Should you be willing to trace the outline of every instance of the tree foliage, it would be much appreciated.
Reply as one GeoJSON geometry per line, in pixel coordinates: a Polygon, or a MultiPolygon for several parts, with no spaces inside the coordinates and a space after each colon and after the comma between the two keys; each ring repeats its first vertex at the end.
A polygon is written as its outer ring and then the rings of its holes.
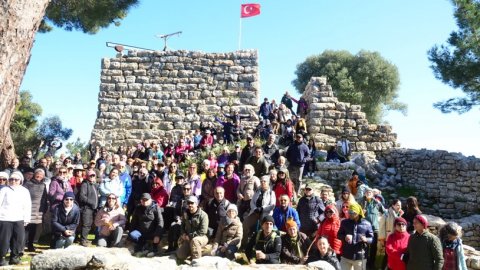
{"type": "Polygon", "coordinates": [[[87,162],[89,157],[89,151],[88,144],[84,142],[81,141],[80,138],[76,138],[78,139],[74,142],[71,142],[67,143],[66,148],[68,151],[69,156],[73,157],[75,154],[79,152],[81,154],[83,163],[84,162],[87,162]]]}
{"type": "Polygon", "coordinates": [[[332,87],[335,94],[340,101],[347,102],[354,104],[360,104],[367,117],[370,122],[375,123],[381,122],[383,114],[385,110],[394,110],[399,111],[405,114],[407,109],[406,105],[397,101],[398,94],[399,76],[396,66],[387,61],[377,52],[361,51],[354,55],[347,51],[340,51],[326,50],[321,54],[308,57],[305,61],[299,64],[295,73],[297,77],[292,83],[299,93],[303,93],[307,84],[311,77],[316,76],[323,76],[327,77],[327,81],[332,87]]]}
{"type": "Polygon", "coordinates": [[[451,32],[446,45],[435,45],[428,53],[428,57],[432,64],[432,68],[436,78],[440,80],[444,83],[454,88],[458,88],[464,92],[465,97],[458,97],[435,103],[434,107],[441,110],[444,113],[456,112],[460,114],[464,113],[470,110],[475,106],[480,105],[480,4],[480,0],[451,0],[455,8],[454,15],[459,30],[451,32]]]}
{"type": "Polygon", "coordinates": [[[38,119],[42,112],[42,109],[40,105],[32,101],[32,94],[28,91],[21,91],[19,101],[16,106],[14,116],[10,128],[12,139],[15,144],[17,155],[21,156],[27,149],[31,149],[35,148],[39,145],[40,141],[36,134],[36,130],[38,119]]]}
{"type": "Polygon", "coordinates": [[[40,139],[45,142],[45,146],[55,140],[68,140],[72,134],[73,130],[69,128],[63,128],[62,123],[59,117],[55,115],[56,116],[47,117],[43,120],[40,126],[38,127],[37,132],[40,139]]]}
{"type": "Polygon", "coordinates": [[[58,27],[63,28],[69,31],[74,30],[80,30],[86,33],[93,34],[99,31],[99,29],[107,27],[112,23],[118,26],[121,20],[126,17],[129,8],[138,4],[138,0],[52,0],[48,6],[46,12],[45,17],[40,28],[40,32],[48,32],[53,28],[48,24],[51,23],[58,27]]]}

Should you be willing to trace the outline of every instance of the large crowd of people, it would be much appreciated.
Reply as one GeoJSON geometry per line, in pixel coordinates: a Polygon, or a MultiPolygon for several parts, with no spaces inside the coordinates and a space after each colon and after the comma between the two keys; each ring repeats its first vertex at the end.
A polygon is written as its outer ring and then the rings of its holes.
{"type": "MultiPolygon", "coordinates": [[[[134,255],[151,257],[174,253],[180,261],[198,258],[205,254],[205,247],[211,243],[210,255],[238,259],[244,254],[248,262],[260,264],[305,264],[322,260],[338,270],[365,269],[466,270],[459,227],[454,223],[449,223],[441,230],[439,238],[428,232],[428,222],[422,214],[414,197],[407,198],[405,209],[398,198],[387,205],[379,190],[369,187],[364,175],[355,171],[338,194],[326,185],[317,196],[310,183],[303,184],[303,179],[314,176],[317,150],[307,131],[305,120],[308,105],[304,99],[295,100],[286,92],[278,106],[274,100],[265,99],[258,112],[262,120],[253,132],[244,131],[240,120],[250,117],[236,112],[215,119],[224,130],[219,132],[213,123],[202,124],[200,129],[172,140],[151,141],[144,140],[135,146],[120,146],[113,152],[91,141],[89,162],[83,162],[80,153],[71,158],[62,154],[56,158],[49,153],[37,160],[30,150],[19,160],[15,158],[0,174],[0,265],[18,264],[24,250],[33,251],[40,236],[47,236],[51,248],[64,248],[76,242],[84,246],[91,246],[89,235],[94,235],[94,244],[103,247],[118,247],[123,245],[122,236],[134,245],[134,255]],[[165,251],[160,245],[163,237],[169,245],[165,251]],[[211,149],[222,143],[221,153],[216,153],[211,149]],[[206,159],[198,161],[199,153],[208,153],[206,159]],[[298,110],[294,114],[292,101],[298,103],[298,110]],[[256,144],[256,137],[265,140],[260,144],[256,144]],[[10,252],[8,263],[5,255],[10,252]]],[[[328,149],[327,162],[346,162],[350,156],[349,141],[342,137],[338,145],[328,149]]]]}

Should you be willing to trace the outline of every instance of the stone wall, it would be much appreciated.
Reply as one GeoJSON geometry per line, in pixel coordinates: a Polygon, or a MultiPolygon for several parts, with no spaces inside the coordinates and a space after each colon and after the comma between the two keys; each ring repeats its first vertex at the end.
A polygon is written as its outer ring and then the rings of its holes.
{"type": "Polygon", "coordinates": [[[352,150],[360,152],[365,151],[370,151],[379,152],[397,146],[396,140],[397,136],[389,125],[383,125],[369,124],[365,114],[361,109],[361,105],[352,105],[349,103],[341,102],[335,97],[331,86],[327,84],[325,77],[312,77],[307,85],[303,95],[309,105],[307,121],[308,132],[313,135],[318,148],[326,149],[330,146],[334,146],[339,139],[344,135],[352,144],[352,150]]]}
{"type": "MultiPolygon", "coordinates": [[[[201,122],[214,122],[213,116],[223,112],[228,114],[234,109],[243,114],[255,114],[258,109],[259,78],[257,50],[246,50],[228,53],[209,53],[181,50],[183,51],[129,51],[127,55],[119,55],[115,58],[103,58],[102,65],[98,112],[92,136],[101,144],[110,148],[121,144],[132,145],[143,139],[158,139],[170,134],[174,135],[198,128],[201,122]]],[[[241,122],[247,126],[255,123],[241,122]]]]}
{"type": "Polygon", "coordinates": [[[388,178],[394,179],[398,186],[406,186],[412,188],[415,194],[419,199],[423,211],[427,213],[435,214],[447,219],[458,218],[480,213],[480,159],[473,157],[466,157],[458,153],[452,153],[445,151],[402,149],[390,149],[378,156],[378,160],[389,170],[389,174],[388,178]]]}

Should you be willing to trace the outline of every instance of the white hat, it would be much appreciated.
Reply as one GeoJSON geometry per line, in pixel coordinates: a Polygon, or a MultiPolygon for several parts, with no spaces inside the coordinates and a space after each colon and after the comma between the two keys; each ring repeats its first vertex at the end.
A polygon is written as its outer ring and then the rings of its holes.
{"type": "Polygon", "coordinates": [[[20,171],[16,171],[12,173],[11,172],[10,178],[12,178],[12,177],[20,179],[20,182],[23,183],[24,179],[23,175],[20,171]]]}
{"type": "Polygon", "coordinates": [[[211,132],[211,131],[207,129],[205,132],[206,134],[210,134],[211,132]]]}
{"type": "Polygon", "coordinates": [[[4,178],[8,179],[9,177],[8,173],[2,171],[1,173],[0,171],[0,178],[4,178]]]}
{"type": "Polygon", "coordinates": [[[231,203],[227,208],[227,212],[230,210],[234,210],[238,215],[238,209],[236,205],[231,203]]]}

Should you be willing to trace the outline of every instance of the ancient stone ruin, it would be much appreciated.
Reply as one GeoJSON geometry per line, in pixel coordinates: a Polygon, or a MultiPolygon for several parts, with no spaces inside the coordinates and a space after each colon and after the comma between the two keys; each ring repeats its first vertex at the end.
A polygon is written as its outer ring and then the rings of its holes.
{"type": "Polygon", "coordinates": [[[306,117],[309,134],[312,134],[317,146],[322,149],[328,149],[328,146],[335,146],[337,141],[344,137],[352,143],[352,151],[359,152],[369,151],[380,152],[397,146],[396,140],[397,136],[389,125],[383,125],[369,124],[367,119],[365,113],[361,111],[361,106],[339,101],[334,95],[333,91],[331,86],[327,84],[326,78],[322,77],[312,77],[306,87],[303,96],[309,105],[308,115],[306,117]]]}
{"type": "MultiPolygon", "coordinates": [[[[110,149],[121,144],[132,145],[143,139],[156,139],[174,135],[198,128],[201,122],[214,122],[213,116],[223,113],[230,114],[233,109],[243,114],[255,114],[258,109],[259,80],[257,51],[244,50],[230,53],[208,53],[192,51],[130,51],[127,55],[102,59],[102,65],[98,112],[92,137],[110,149]]],[[[245,120],[244,125],[254,125],[245,120]]]]}

